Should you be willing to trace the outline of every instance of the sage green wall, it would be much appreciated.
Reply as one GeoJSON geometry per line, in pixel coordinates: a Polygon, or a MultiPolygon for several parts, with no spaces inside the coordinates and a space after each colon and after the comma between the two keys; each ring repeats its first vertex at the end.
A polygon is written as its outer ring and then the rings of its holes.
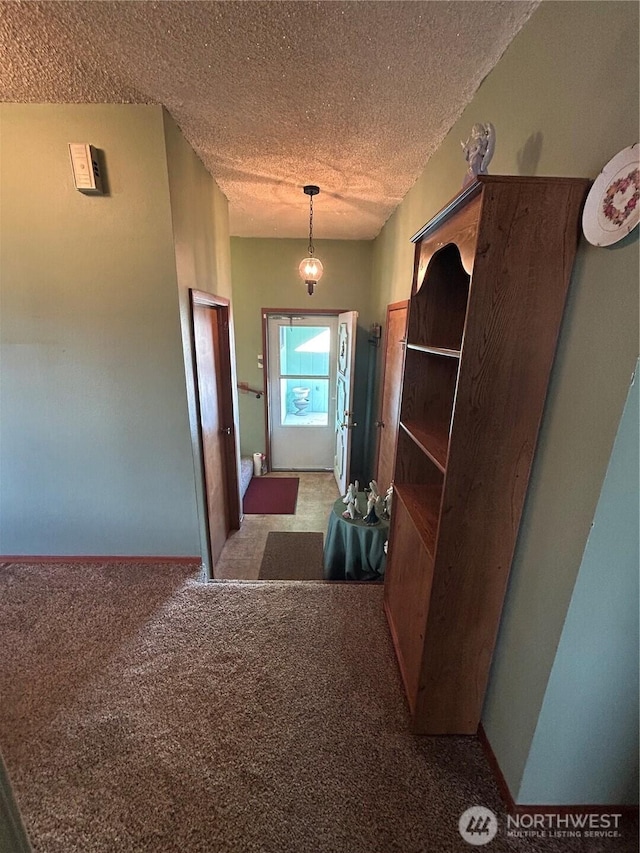
{"type": "Polygon", "coordinates": [[[200,553],[193,465],[185,385],[162,110],[153,106],[113,105],[4,105],[0,105],[1,149],[1,315],[0,552],[17,554],[196,555],[200,553]],[[85,196],[74,189],[67,145],[74,141],[88,142],[103,150],[110,194],[102,197],[85,196]]]}
{"type": "MultiPolygon", "coordinates": [[[[204,474],[201,461],[199,428],[195,381],[195,369],[190,302],[190,289],[201,290],[227,299],[231,299],[231,281],[228,212],[227,200],[184,137],[167,110],[163,111],[176,268],[184,365],[184,377],[187,395],[197,503],[201,553],[210,575],[211,565],[207,534],[204,474]]],[[[235,395],[235,373],[233,386],[235,395]]],[[[233,347],[233,327],[231,337],[233,347]]]]}
{"type": "Polygon", "coordinates": [[[638,675],[640,671],[638,610],[639,590],[639,514],[638,473],[640,469],[639,403],[640,365],[636,364],[635,380],[630,389],[565,623],[523,778],[520,798],[530,804],[562,803],[635,805],[638,801],[638,675]]]}
{"type": "MultiPolygon", "coordinates": [[[[324,274],[313,296],[309,296],[298,274],[298,264],[307,255],[308,241],[300,239],[260,239],[231,237],[231,256],[238,378],[254,387],[263,388],[263,372],[257,367],[257,355],[263,352],[261,308],[326,309],[358,310],[359,314],[354,407],[357,426],[353,439],[352,470],[362,476],[369,472],[370,441],[367,444],[368,376],[370,349],[368,342],[369,327],[375,318],[372,290],[372,241],[354,241],[318,240],[314,242],[317,257],[323,261],[324,274]]],[[[256,451],[265,452],[264,404],[252,395],[241,394],[239,399],[242,454],[249,455],[256,451]]]]}
{"type": "MultiPolygon", "coordinates": [[[[638,230],[611,249],[597,249],[583,242],[578,254],[552,378],[484,710],[483,723],[511,791],[517,797],[553,662],[638,352],[638,230]]],[[[621,149],[638,140],[638,4],[623,2],[543,2],[509,47],[377,239],[374,248],[374,278],[378,315],[387,303],[409,296],[413,253],[409,238],[461,188],[465,167],[460,145],[476,121],[491,121],[496,127],[498,146],[489,170],[494,174],[558,175],[595,177],[606,162],[621,149]]]]}

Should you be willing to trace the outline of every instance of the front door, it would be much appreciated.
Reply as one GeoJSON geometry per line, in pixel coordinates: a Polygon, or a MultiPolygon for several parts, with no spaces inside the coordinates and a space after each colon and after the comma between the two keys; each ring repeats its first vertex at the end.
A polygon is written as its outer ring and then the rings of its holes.
{"type": "Polygon", "coordinates": [[[268,315],[267,327],[268,349],[268,379],[267,383],[271,470],[332,470],[334,458],[334,427],[336,406],[335,389],[338,320],[336,315],[268,315]]]}
{"type": "Polygon", "coordinates": [[[336,387],[336,404],[334,470],[335,479],[341,494],[346,493],[350,470],[352,431],[357,425],[353,418],[353,379],[354,371],[356,334],[358,311],[351,311],[338,315],[338,349],[336,387]]]}

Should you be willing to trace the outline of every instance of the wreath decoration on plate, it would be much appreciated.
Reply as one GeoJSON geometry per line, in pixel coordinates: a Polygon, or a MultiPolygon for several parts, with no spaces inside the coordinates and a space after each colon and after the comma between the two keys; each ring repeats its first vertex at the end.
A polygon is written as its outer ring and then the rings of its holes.
{"type": "Polygon", "coordinates": [[[640,144],[636,143],[619,152],[604,166],[595,180],[587,196],[582,217],[583,232],[587,240],[595,246],[609,246],[623,239],[637,226],[640,220],[640,144]]]}
{"type": "Polygon", "coordinates": [[[602,201],[602,208],[604,216],[611,222],[618,226],[622,225],[628,217],[635,209],[640,199],[640,169],[634,169],[627,176],[620,178],[612,183],[609,187],[602,201]],[[626,193],[632,185],[634,188],[634,193],[628,199],[623,209],[617,207],[614,203],[614,199],[617,193],[626,193]]]}

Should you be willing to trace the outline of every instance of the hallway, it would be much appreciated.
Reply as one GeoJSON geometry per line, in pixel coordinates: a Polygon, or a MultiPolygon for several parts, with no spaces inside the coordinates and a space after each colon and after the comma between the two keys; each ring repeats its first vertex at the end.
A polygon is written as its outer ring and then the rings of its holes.
{"type": "Polygon", "coordinates": [[[329,516],[332,506],[339,494],[333,474],[329,472],[279,472],[266,475],[272,477],[299,477],[299,487],[296,511],[294,515],[245,515],[241,528],[231,534],[225,545],[214,571],[214,579],[219,580],[257,580],[268,533],[274,531],[319,532],[326,533],[329,516]]]}

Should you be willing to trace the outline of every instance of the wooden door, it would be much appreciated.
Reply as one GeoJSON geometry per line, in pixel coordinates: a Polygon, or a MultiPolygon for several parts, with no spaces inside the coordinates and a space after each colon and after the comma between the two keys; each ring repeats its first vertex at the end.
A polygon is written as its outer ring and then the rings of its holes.
{"type": "Polygon", "coordinates": [[[198,403],[202,445],[209,542],[213,569],[218,560],[230,530],[239,527],[239,506],[235,441],[235,430],[231,386],[230,346],[228,328],[228,305],[212,302],[218,298],[192,291],[192,317],[194,338],[198,403]]]}
{"type": "Polygon", "coordinates": [[[376,424],[378,437],[378,445],[376,471],[376,480],[380,488],[386,490],[393,479],[398,429],[400,401],[402,382],[408,309],[408,300],[387,305],[384,348],[383,385],[379,419],[376,424]]]}

